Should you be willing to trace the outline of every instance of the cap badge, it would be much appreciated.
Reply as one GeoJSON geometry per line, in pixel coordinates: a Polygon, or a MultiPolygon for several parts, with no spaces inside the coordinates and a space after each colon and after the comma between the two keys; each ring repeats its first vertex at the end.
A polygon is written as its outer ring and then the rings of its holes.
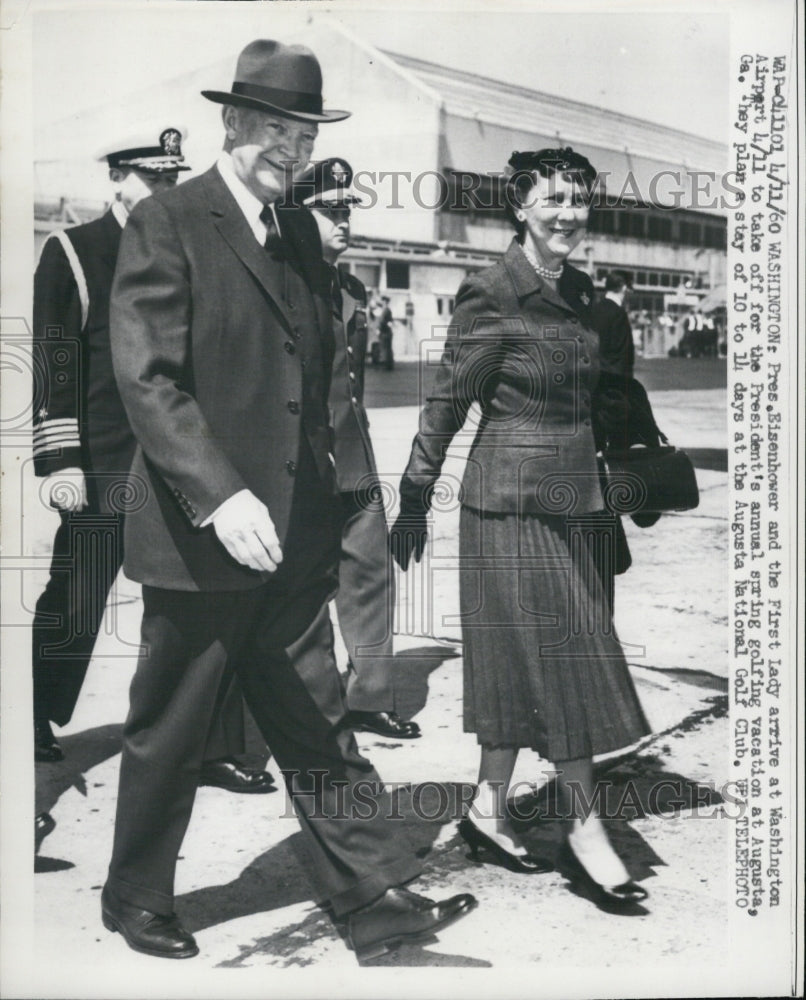
{"type": "Polygon", "coordinates": [[[347,176],[347,170],[345,166],[337,160],[331,165],[331,175],[334,181],[339,185],[343,184],[347,176]]]}
{"type": "Polygon", "coordinates": [[[159,139],[160,145],[166,156],[181,156],[181,134],[177,129],[167,128],[160,134],[159,139]]]}
{"type": "Polygon", "coordinates": [[[587,293],[583,292],[580,296],[581,302],[587,307],[590,303],[590,298],[587,293]]]}

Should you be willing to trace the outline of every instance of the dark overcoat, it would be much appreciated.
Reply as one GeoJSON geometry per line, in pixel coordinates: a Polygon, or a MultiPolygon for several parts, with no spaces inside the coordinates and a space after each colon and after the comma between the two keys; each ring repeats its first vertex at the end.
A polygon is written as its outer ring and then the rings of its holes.
{"type": "Polygon", "coordinates": [[[211,527],[201,525],[224,500],[247,487],[268,507],[282,545],[287,530],[302,437],[305,433],[319,473],[327,481],[332,472],[326,404],[333,347],[327,281],[316,223],[306,209],[277,209],[280,227],[295,251],[291,257],[274,262],[258,241],[215,166],[198,178],[140,203],[130,215],[121,243],[111,305],[113,358],[119,387],[138,445],[131,473],[148,483],[146,501],[127,518],[125,571],[129,577],[151,586],[179,590],[235,590],[255,587],[269,578],[232,560],[211,527]],[[318,401],[321,413],[304,406],[303,369],[309,398],[318,401]],[[315,292],[301,294],[300,272],[315,292]]]}

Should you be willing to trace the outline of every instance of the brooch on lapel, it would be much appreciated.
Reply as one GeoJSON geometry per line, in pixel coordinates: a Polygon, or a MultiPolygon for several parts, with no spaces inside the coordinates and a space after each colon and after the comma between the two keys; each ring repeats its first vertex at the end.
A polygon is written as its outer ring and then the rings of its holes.
{"type": "Polygon", "coordinates": [[[590,298],[587,293],[583,292],[580,296],[580,301],[586,306],[590,305],[590,298]]]}

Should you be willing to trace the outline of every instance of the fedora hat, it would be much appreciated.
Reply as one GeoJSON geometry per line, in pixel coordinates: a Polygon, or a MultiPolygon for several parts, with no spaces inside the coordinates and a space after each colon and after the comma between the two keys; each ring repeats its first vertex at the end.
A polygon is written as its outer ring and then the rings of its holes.
{"type": "Polygon", "coordinates": [[[235,79],[229,92],[211,90],[202,91],[202,96],[216,103],[250,108],[300,120],[316,122],[335,122],[349,117],[351,112],[340,110],[323,111],[321,67],[312,50],[300,45],[288,45],[272,40],[257,40],[246,46],[239,56],[236,68],[235,79]]]}

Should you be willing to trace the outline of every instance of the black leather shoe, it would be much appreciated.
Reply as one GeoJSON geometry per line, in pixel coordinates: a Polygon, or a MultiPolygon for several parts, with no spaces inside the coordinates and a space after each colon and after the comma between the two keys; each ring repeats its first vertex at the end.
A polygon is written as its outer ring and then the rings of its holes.
{"type": "Polygon", "coordinates": [[[58,742],[53,733],[49,720],[35,719],[34,724],[35,754],[35,760],[41,762],[57,762],[64,759],[64,754],[58,742]]]}
{"type": "Polygon", "coordinates": [[[35,815],[35,854],[39,849],[41,844],[47,835],[51,833],[55,827],[55,822],[49,813],[44,812],[35,815]]]}
{"type": "Polygon", "coordinates": [[[178,959],[195,957],[199,950],[192,935],[181,926],[176,915],[160,915],[139,908],[120,900],[105,885],[101,900],[103,925],[111,932],[120,932],[131,949],[151,956],[178,959]]]}
{"type": "Polygon", "coordinates": [[[567,840],[558,853],[558,868],[569,880],[576,893],[587,898],[602,911],[614,914],[633,916],[645,915],[649,912],[641,903],[648,898],[648,892],[632,880],[613,886],[607,886],[599,883],[588,873],[573,851],[567,840]]]}
{"type": "Polygon", "coordinates": [[[242,767],[234,758],[223,758],[215,760],[203,762],[199,784],[221,788],[232,792],[254,794],[265,793],[276,791],[273,777],[269,772],[242,767]]]}
{"type": "Polygon", "coordinates": [[[444,927],[468,913],[477,905],[477,901],[472,894],[460,894],[439,902],[418,895],[403,887],[392,887],[375,902],[350,914],[348,921],[348,939],[359,961],[378,957],[404,943],[413,943],[430,938],[436,930],[444,927]]]}
{"type": "Polygon", "coordinates": [[[420,728],[414,721],[404,721],[394,712],[377,711],[379,712],[352,711],[349,716],[349,721],[354,729],[371,732],[382,736],[403,739],[414,739],[421,736],[420,728]]]}
{"type": "Polygon", "coordinates": [[[478,855],[480,847],[493,857],[494,863],[507,868],[514,872],[526,874],[534,874],[545,873],[554,869],[548,861],[529,854],[517,855],[508,851],[491,837],[480,831],[470,819],[465,818],[460,821],[458,829],[460,834],[470,848],[473,860],[479,860],[478,855]]]}

